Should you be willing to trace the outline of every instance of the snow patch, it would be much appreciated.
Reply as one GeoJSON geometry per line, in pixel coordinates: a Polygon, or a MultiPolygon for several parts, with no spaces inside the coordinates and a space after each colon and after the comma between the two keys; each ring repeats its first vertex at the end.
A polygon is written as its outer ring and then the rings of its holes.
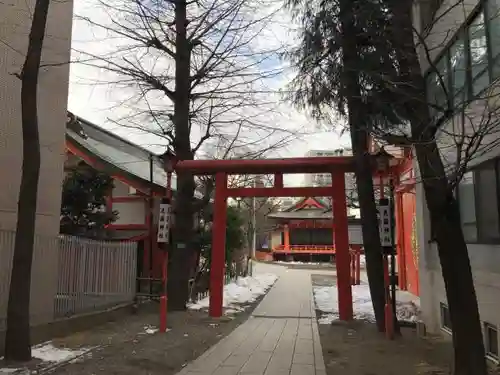
{"type": "MultiPolygon", "coordinates": [[[[338,310],[338,294],[336,286],[314,286],[313,290],[316,307],[322,314],[318,321],[319,324],[329,324],[333,321],[339,319],[338,310]]],[[[352,287],[354,318],[357,319],[375,322],[375,317],[371,300],[371,296],[368,284],[364,283],[352,287]]],[[[419,320],[420,308],[418,299],[409,293],[397,291],[396,310],[397,316],[400,321],[415,322],[419,320]]]]}
{"type": "Polygon", "coordinates": [[[294,265],[315,265],[330,264],[327,262],[309,262],[291,261],[276,261],[275,263],[279,264],[294,265]]]}
{"type": "MultiPolygon", "coordinates": [[[[75,362],[83,359],[82,356],[89,354],[93,348],[81,348],[76,350],[67,348],[61,348],[55,347],[50,341],[42,344],[32,347],[32,357],[41,361],[49,365],[66,362],[75,362]]],[[[23,368],[0,368],[0,375],[13,374],[29,374],[30,370],[23,368]]]]}
{"type": "Polygon", "coordinates": [[[32,348],[32,357],[42,360],[43,362],[47,362],[58,363],[68,361],[87,353],[92,349],[90,348],[83,348],[76,350],[71,349],[67,348],[60,348],[56,347],[50,342],[43,344],[39,345],[32,348]]]}
{"type": "MultiPolygon", "coordinates": [[[[223,306],[225,309],[225,314],[234,314],[243,311],[249,303],[253,302],[260,296],[266,293],[266,292],[276,281],[278,277],[274,274],[258,274],[254,276],[236,278],[238,279],[226,285],[225,284],[223,296],[223,306]]],[[[188,308],[194,310],[199,310],[208,308],[209,304],[209,296],[195,303],[188,305],[188,308]]]]}
{"type": "Polygon", "coordinates": [[[20,368],[0,368],[0,375],[13,374],[17,374],[24,370],[20,368]]]}
{"type": "Polygon", "coordinates": [[[158,332],[159,330],[159,329],[153,326],[145,326],[144,329],[145,333],[148,334],[154,334],[158,332]]]}

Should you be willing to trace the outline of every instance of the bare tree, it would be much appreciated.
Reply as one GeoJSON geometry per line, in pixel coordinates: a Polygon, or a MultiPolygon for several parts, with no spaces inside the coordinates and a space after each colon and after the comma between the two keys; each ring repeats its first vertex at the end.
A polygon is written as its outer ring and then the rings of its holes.
{"type": "Polygon", "coordinates": [[[14,250],[7,314],[7,330],[5,340],[5,359],[15,361],[26,361],[31,359],[30,322],[30,301],[31,275],[34,244],[37,198],[40,169],[40,143],[39,138],[37,101],[38,81],[49,8],[50,0],[36,0],[25,61],[19,76],[21,83],[21,103],[23,148],[22,153],[23,158],[21,180],[18,204],[18,209],[14,250]]]}
{"type": "MultiPolygon", "coordinates": [[[[232,148],[250,144],[269,146],[292,135],[291,131],[272,124],[273,117],[280,111],[274,97],[277,93],[271,81],[281,73],[281,67],[276,57],[281,47],[277,42],[269,47],[259,39],[266,31],[279,9],[272,0],[247,1],[243,0],[157,1],[120,0],[100,3],[108,18],[103,22],[89,17],[83,18],[90,25],[115,40],[117,47],[110,52],[97,56],[88,51],[83,52],[86,63],[116,74],[115,86],[131,94],[122,101],[129,112],[117,120],[117,124],[147,131],[167,139],[180,160],[191,160],[204,151],[208,140],[212,138],[235,140],[232,148]]],[[[193,229],[193,215],[196,209],[193,204],[193,195],[196,185],[194,176],[184,172],[177,176],[177,204],[183,210],[177,210],[173,238],[178,247],[171,249],[172,269],[169,275],[169,305],[173,309],[184,309],[188,296],[187,280],[193,229]]]]}

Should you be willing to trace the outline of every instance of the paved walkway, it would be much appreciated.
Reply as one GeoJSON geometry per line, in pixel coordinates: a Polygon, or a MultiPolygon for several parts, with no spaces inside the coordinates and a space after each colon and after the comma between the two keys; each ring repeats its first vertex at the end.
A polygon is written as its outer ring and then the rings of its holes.
{"type": "Polygon", "coordinates": [[[178,375],[326,375],[315,315],[310,274],[308,270],[286,270],[283,266],[279,272],[281,277],[255,310],[249,320],[240,326],[224,339],[182,370],[178,375]]]}

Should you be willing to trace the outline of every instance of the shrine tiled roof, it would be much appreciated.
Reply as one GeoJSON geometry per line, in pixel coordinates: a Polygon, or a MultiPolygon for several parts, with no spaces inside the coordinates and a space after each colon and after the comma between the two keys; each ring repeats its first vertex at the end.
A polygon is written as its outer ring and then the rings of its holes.
{"type": "MultiPolygon", "coordinates": [[[[66,139],[76,145],[86,153],[110,166],[122,171],[126,175],[130,175],[142,181],[146,184],[151,183],[151,173],[153,184],[160,187],[166,187],[167,176],[160,157],[152,152],[92,123],[70,113],[68,115],[69,119],[66,129],[66,139]]],[[[175,173],[172,178],[172,187],[175,192],[177,183],[175,173]]],[[[201,194],[196,190],[195,196],[201,199],[201,194]]]]}

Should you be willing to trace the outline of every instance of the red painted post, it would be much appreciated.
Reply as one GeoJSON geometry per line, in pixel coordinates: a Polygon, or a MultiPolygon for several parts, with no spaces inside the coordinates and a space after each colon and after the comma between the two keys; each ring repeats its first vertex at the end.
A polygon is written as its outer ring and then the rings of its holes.
{"type": "Polygon", "coordinates": [[[389,291],[390,281],[389,270],[388,257],[384,255],[384,279],[386,290],[386,302],[384,310],[386,330],[386,338],[390,339],[394,339],[394,328],[393,321],[394,323],[392,305],[390,294],[389,291]]]}
{"type": "Polygon", "coordinates": [[[343,172],[334,172],[332,175],[333,195],[332,193],[333,203],[333,213],[334,229],[335,233],[334,238],[336,253],[336,268],[338,288],[339,312],[339,316],[341,320],[348,321],[353,319],[352,289],[350,283],[350,265],[349,246],[348,225],[345,186],[345,176],[343,172]]]}
{"type": "Polygon", "coordinates": [[[351,277],[352,281],[351,285],[356,285],[356,281],[355,277],[356,273],[356,253],[351,248],[351,277]]]}
{"type": "MultiPolygon", "coordinates": [[[[162,257],[162,292],[160,298],[160,324],[159,331],[163,333],[167,331],[167,313],[168,305],[167,286],[168,258],[168,252],[163,250],[162,257]]],[[[167,175],[166,198],[168,203],[172,205],[172,191],[171,186],[172,172],[167,170],[167,175]]],[[[169,226],[168,231],[170,231],[171,220],[168,220],[169,226]]],[[[152,251],[152,249],[149,250],[152,251]]]]}
{"type": "Polygon", "coordinates": [[[406,258],[405,250],[407,245],[406,243],[404,225],[403,198],[403,193],[399,192],[396,195],[395,203],[396,209],[396,225],[397,239],[398,270],[399,286],[400,290],[407,290],[406,258]]]}
{"type": "Polygon", "coordinates": [[[210,277],[210,288],[209,315],[212,317],[221,317],[223,310],[223,294],[224,280],[225,258],[226,215],[227,207],[227,175],[223,172],[217,172],[215,180],[215,190],[214,217],[212,231],[212,247],[210,277]]]}
{"type": "Polygon", "coordinates": [[[356,285],[360,285],[360,270],[361,268],[360,263],[360,259],[361,251],[358,249],[356,249],[356,272],[355,279],[356,285]]]}
{"type": "Polygon", "coordinates": [[[284,233],[284,249],[285,251],[289,251],[290,249],[290,242],[289,227],[286,223],[283,227],[284,233]]]}
{"type": "Polygon", "coordinates": [[[285,187],[284,186],[283,178],[283,174],[281,173],[275,173],[274,178],[274,187],[281,188],[285,187]]]}

